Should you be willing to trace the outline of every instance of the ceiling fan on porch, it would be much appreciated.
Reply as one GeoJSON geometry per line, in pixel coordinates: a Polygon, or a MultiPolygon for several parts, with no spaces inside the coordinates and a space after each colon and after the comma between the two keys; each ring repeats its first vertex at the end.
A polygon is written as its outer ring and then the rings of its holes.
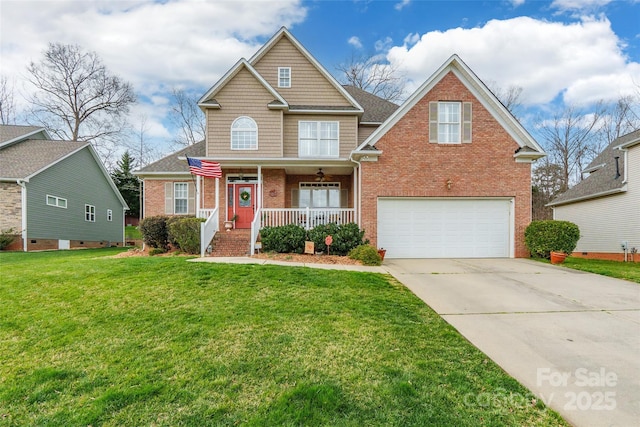
{"type": "Polygon", "coordinates": [[[325,174],[322,170],[322,168],[319,168],[318,173],[317,171],[315,181],[322,182],[323,182],[326,180],[331,180],[332,176],[330,175],[325,174]]]}

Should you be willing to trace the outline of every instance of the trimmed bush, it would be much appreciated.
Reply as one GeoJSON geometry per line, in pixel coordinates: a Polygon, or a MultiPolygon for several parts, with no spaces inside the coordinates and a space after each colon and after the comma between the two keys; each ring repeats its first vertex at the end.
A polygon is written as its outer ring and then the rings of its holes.
{"type": "Polygon", "coordinates": [[[532,255],[531,256],[550,259],[550,252],[562,252],[567,254],[571,254],[575,248],[580,237],[579,229],[577,225],[568,221],[546,220],[533,221],[525,230],[525,243],[532,255]]]}
{"type": "Polygon", "coordinates": [[[334,239],[330,249],[330,254],[344,256],[348,254],[353,249],[361,245],[368,243],[368,241],[363,240],[364,236],[364,231],[359,228],[357,224],[353,223],[338,225],[334,223],[323,225],[319,225],[308,232],[308,239],[314,242],[316,251],[326,252],[327,248],[325,243],[325,239],[329,234],[334,239]]]}
{"type": "Polygon", "coordinates": [[[265,227],[260,232],[263,251],[271,251],[281,253],[302,253],[304,250],[304,243],[306,239],[306,234],[304,228],[294,224],[277,227],[265,227]]]}
{"type": "Polygon", "coordinates": [[[11,244],[16,239],[17,233],[13,228],[9,228],[11,229],[2,230],[0,233],[0,250],[3,250],[11,244]]]}
{"type": "Polygon", "coordinates": [[[140,230],[142,234],[144,242],[151,247],[163,249],[164,251],[168,250],[169,245],[167,224],[168,216],[154,216],[145,218],[140,223],[140,230]]]}
{"type": "Polygon", "coordinates": [[[182,251],[191,254],[200,254],[200,233],[201,223],[205,221],[205,219],[192,217],[180,217],[167,221],[168,226],[168,240],[182,251]]]}
{"type": "Polygon", "coordinates": [[[379,254],[376,248],[372,246],[367,244],[358,246],[350,251],[348,255],[351,259],[360,260],[364,265],[371,266],[377,266],[382,264],[382,258],[379,254]]]}

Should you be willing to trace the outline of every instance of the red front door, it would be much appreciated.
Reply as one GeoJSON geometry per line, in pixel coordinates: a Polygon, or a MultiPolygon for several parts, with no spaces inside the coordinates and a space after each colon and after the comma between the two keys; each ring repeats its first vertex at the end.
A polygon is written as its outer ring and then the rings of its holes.
{"type": "Polygon", "coordinates": [[[235,223],[235,228],[250,228],[255,214],[255,200],[256,184],[246,184],[245,183],[232,185],[234,188],[233,194],[234,192],[233,202],[230,207],[229,217],[232,217],[234,212],[237,216],[235,223]]]}

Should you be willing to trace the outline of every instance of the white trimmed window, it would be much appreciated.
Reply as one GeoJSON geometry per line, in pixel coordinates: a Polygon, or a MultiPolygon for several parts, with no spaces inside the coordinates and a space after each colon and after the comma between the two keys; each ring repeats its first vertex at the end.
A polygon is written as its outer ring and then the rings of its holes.
{"type": "Polygon", "coordinates": [[[61,198],[56,196],[48,195],[46,197],[46,203],[47,205],[61,208],[67,208],[67,199],[61,198]]]}
{"type": "Polygon", "coordinates": [[[343,206],[346,198],[346,192],[342,192],[340,188],[340,183],[306,183],[304,182],[299,184],[299,188],[297,194],[293,194],[292,200],[297,200],[297,207],[324,208],[339,208],[343,206]]]}
{"type": "Polygon", "coordinates": [[[442,102],[430,102],[429,115],[430,115],[429,138],[429,142],[444,144],[450,144],[471,143],[471,102],[442,102]]]}
{"type": "Polygon", "coordinates": [[[113,219],[113,211],[111,209],[107,209],[107,221],[112,221],[113,219]]]}
{"type": "Polygon", "coordinates": [[[291,68],[289,67],[279,67],[278,70],[278,87],[281,88],[290,88],[291,86],[291,68]]]}
{"type": "Polygon", "coordinates": [[[175,182],[174,185],[174,214],[188,214],[188,183],[184,182],[175,182]]]}
{"type": "Polygon", "coordinates": [[[339,157],[339,122],[335,121],[330,122],[326,121],[299,121],[299,157],[339,157]]]}
{"type": "Polygon", "coordinates": [[[232,123],[231,130],[231,150],[256,150],[258,147],[258,130],[256,122],[251,117],[243,116],[238,118],[232,123]]]}
{"type": "Polygon", "coordinates": [[[96,221],[95,214],[95,207],[96,206],[92,205],[85,204],[85,221],[91,222],[95,222],[96,221]]]}

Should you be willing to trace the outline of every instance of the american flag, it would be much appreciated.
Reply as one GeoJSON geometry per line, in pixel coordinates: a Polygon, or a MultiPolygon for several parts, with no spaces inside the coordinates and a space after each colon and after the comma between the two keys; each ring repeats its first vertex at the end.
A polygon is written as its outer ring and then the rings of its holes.
{"type": "Polygon", "coordinates": [[[206,160],[201,160],[187,157],[188,162],[190,171],[192,174],[201,176],[218,178],[222,178],[222,171],[219,163],[206,160]]]}

